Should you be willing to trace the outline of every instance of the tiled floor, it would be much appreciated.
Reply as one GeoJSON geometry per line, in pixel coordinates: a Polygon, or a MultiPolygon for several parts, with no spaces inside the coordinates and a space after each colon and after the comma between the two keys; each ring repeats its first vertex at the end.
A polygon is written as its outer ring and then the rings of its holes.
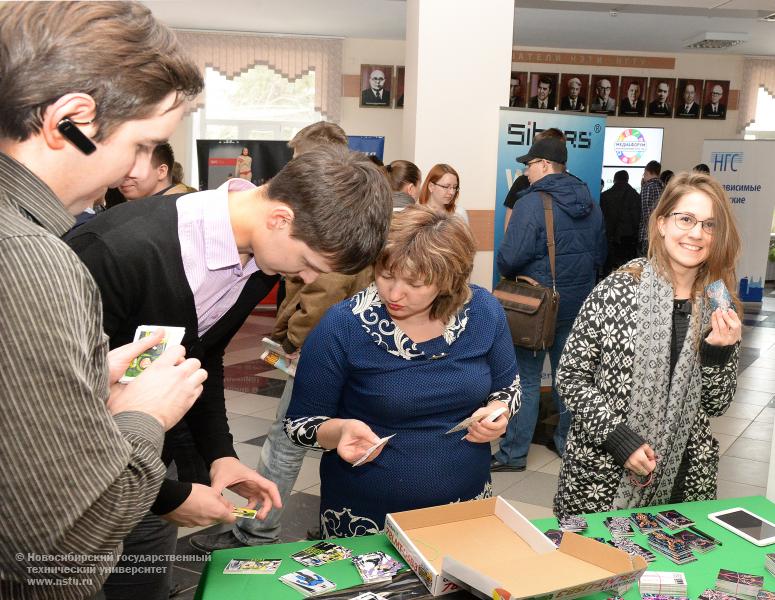
{"type": "MultiPolygon", "coordinates": [[[[775,291],[764,300],[761,314],[745,314],[738,387],[733,403],[725,415],[712,419],[713,431],[720,443],[721,457],[719,472],[718,497],[724,498],[764,494],[767,482],[775,407],[775,291]]],[[[226,400],[230,426],[236,442],[235,448],[241,460],[252,467],[257,464],[261,446],[274,419],[278,400],[283,390],[285,375],[258,360],[259,339],[271,331],[275,317],[268,314],[251,316],[227,349],[225,358],[226,400]]],[[[560,458],[543,446],[534,444],[531,448],[526,471],[519,473],[493,473],[493,492],[509,500],[530,519],[551,516],[551,507],[560,468],[560,458]]],[[[284,515],[282,541],[303,539],[308,529],[316,526],[319,497],[319,453],[309,451],[284,515]]],[[[182,588],[176,598],[193,598],[204,561],[192,561],[175,565],[175,580],[182,588]]],[[[180,529],[179,554],[192,554],[187,537],[202,528],[180,529]]],[[[226,527],[215,526],[207,531],[218,531],[226,527]]]]}

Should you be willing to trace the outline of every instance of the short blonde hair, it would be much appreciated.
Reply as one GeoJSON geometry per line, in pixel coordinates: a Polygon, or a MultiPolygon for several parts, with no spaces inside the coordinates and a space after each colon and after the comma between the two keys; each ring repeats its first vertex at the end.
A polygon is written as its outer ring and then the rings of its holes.
{"type": "Polygon", "coordinates": [[[437,285],[439,292],[431,307],[430,318],[445,322],[463,306],[471,294],[468,281],[473,268],[475,245],[470,228],[461,218],[447,213],[440,214],[425,206],[411,205],[393,216],[387,242],[376,260],[376,275],[386,272],[422,280],[427,285],[437,285]]]}

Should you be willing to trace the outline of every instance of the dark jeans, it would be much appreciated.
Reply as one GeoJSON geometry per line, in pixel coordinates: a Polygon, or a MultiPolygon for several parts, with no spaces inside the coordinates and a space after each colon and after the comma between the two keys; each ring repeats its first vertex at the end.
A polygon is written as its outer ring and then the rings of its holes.
{"type": "Polygon", "coordinates": [[[113,573],[109,576],[102,589],[105,600],[167,600],[172,582],[172,561],[165,559],[175,553],[177,542],[177,526],[151,513],[147,513],[125,539],[123,553],[113,573]],[[149,560],[138,561],[125,559],[132,554],[134,559],[140,555],[148,555],[149,560]],[[164,554],[164,560],[156,557],[164,554]],[[124,569],[135,571],[120,572],[124,569]]]}
{"type": "Polygon", "coordinates": [[[562,321],[557,324],[554,343],[548,350],[536,352],[515,346],[521,389],[521,406],[517,414],[510,420],[505,436],[495,457],[501,463],[516,466],[525,466],[530,445],[535,429],[539,412],[541,376],[546,353],[549,352],[552,374],[552,394],[556,409],[561,417],[554,435],[554,440],[558,453],[563,454],[570,422],[570,413],[564,405],[556,390],[555,382],[557,369],[563,349],[574,321],[562,321]]]}

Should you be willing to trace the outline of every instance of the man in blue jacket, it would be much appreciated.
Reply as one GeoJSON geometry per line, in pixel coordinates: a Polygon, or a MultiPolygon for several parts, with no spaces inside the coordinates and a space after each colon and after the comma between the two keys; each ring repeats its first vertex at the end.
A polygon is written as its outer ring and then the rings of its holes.
{"type": "MultiPolygon", "coordinates": [[[[555,339],[548,351],[552,368],[553,398],[561,419],[553,437],[557,452],[562,455],[571,418],[554,388],[556,369],[573,322],[587,296],[595,285],[597,271],[604,263],[606,256],[606,240],[601,210],[593,201],[585,183],[566,172],[567,153],[566,140],[548,136],[535,142],[528,153],[516,160],[526,165],[525,172],[532,186],[515,206],[497,257],[497,265],[501,275],[508,278],[526,274],[548,288],[553,284],[548,255],[546,227],[541,191],[552,196],[556,257],[556,287],[560,296],[555,339]]],[[[522,405],[519,412],[511,421],[499,450],[492,458],[491,471],[522,471],[526,468],[528,452],[538,417],[541,377],[546,351],[535,352],[515,346],[522,391],[522,405]]]]}

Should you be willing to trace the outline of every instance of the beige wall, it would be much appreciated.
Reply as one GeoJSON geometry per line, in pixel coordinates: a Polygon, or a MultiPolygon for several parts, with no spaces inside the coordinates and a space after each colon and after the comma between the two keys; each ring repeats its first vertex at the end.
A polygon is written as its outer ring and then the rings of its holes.
{"type": "MultiPolygon", "coordinates": [[[[737,111],[730,111],[725,121],[694,120],[618,117],[607,117],[607,124],[614,126],[664,127],[664,134],[662,160],[663,168],[675,171],[690,169],[700,161],[704,139],[724,139],[743,138],[736,131],[737,111]]],[[[524,63],[512,63],[512,70],[538,72],[568,72],[656,77],[713,79],[730,80],[730,89],[740,89],[741,84],[743,57],[713,53],[663,54],[676,59],[675,70],[655,69],[641,69],[524,63]]],[[[515,47],[515,50],[533,50],[565,52],[575,52],[571,49],[556,49],[515,47]]],[[[600,53],[639,56],[645,53],[600,53]]],[[[594,50],[577,50],[582,53],[595,53],[594,50]]],[[[660,56],[654,53],[647,53],[651,56],[660,56]]]]}
{"type": "MultiPolygon", "coordinates": [[[[341,125],[348,135],[373,135],[385,137],[385,164],[402,157],[403,109],[385,108],[359,108],[359,98],[343,97],[341,105],[341,125]]],[[[342,75],[360,75],[360,64],[404,65],[404,56],[405,42],[401,40],[377,40],[352,38],[343,40],[343,54],[342,75]]]]}

